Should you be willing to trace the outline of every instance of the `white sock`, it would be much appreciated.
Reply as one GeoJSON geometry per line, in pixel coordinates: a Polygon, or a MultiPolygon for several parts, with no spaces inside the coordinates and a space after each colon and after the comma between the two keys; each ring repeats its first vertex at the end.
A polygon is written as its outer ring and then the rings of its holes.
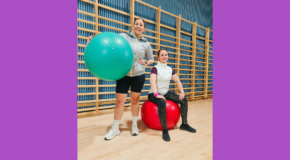
{"type": "Polygon", "coordinates": [[[132,116],[133,125],[137,125],[137,122],[138,116],[132,116]]]}
{"type": "Polygon", "coordinates": [[[113,126],[114,128],[118,128],[119,130],[119,126],[120,120],[114,120],[113,126]]]}

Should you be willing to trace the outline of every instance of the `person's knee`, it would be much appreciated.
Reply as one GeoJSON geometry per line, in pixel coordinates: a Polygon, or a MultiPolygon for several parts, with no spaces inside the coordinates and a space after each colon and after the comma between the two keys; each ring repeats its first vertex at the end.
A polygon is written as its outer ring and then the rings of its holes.
{"type": "Polygon", "coordinates": [[[166,106],[166,101],[163,99],[158,99],[158,107],[165,108],[166,106]]]}
{"type": "Polygon", "coordinates": [[[122,99],[117,99],[116,102],[116,107],[124,106],[122,105],[126,102],[122,99]]]}
{"type": "Polygon", "coordinates": [[[183,105],[187,104],[187,99],[188,98],[184,97],[181,102],[182,102],[183,105]]]}
{"type": "Polygon", "coordinates": [[[133,98],[135,99],[131,99],[131,103],[132,105],[136,105],[139,104],[139,98],[133,98]]]}

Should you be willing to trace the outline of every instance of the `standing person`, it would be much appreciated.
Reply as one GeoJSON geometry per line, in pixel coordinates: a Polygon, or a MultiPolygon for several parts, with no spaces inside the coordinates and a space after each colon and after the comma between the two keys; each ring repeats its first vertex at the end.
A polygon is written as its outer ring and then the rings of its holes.
{"type": "MultiPolygon", "coordinates": [[[[126,76],[119,80],[117,80],[116,87],[116,105],[114,113],[114,120],[113,125],[105,137],[105,140],[111,140],[116,136],[120,134],[119,125],[121,119],[123,114],[124,109],[124,105],[126,101],[128,91],[131,86],[131,90],[130,97],[131,101],[132,121],[133,121],[131,131],[132,136],[138,136],[139,132],[137,125],[137,121],[139,113],[139,100],[140,96],[145,80],[145,70],[147,66],[153,63],[154,59],[152,49],[149,43],[142,35],[145,30],[146,24],[144,19],[138,18],[134,20],[133,31],[129,31],[126,33],[121,33],[119,34],[128,41],[131,46],[132,50],[134,54],[134,60],[133,65],[130,71],[126,76]],[[143,59],[144,55],[147,58],[147,64],[143,59]]],[[[88,40],[87,45],[93,37],[92,35],[88,40]]]]}
{"type": "Polygon", "coordinates": [[[182,123],[180,127],[181,130],[184,130],[195,133],[197,131],[196,130],[187,124],[187,117],[188,105],[187,100],[184,93],[182,85],[178,77],[174,71],[171,67],[167,66],[168,54],[166,50],[162,49],[157,52],[158,64],[153,67],[151,71],[150,78],[151,89],[150,90],[148,96],[149,101],[150,101],[157,104],[158,106],[158,111],[159,119],[160,119],[163,131],[163,140],[168,141],[170,141],[170,137],[168,133],[166,122],[166,99],[172,101],[181,105],[180,107],[180,111],[182,119],[182,123]],[[171,78],[177,84],[179,91],[180,89],[180,94],[178,95],[172,92],[169,92],[169,87],[171,78]]]}

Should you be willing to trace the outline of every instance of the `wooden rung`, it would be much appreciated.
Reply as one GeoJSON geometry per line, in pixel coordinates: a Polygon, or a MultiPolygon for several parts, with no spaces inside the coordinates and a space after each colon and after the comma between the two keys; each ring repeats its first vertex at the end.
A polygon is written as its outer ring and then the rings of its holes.
{"type": "Polygon", "coordinates": [[[169,52],[169,50],[167,53],[178,55],[178,53],[173,52],[169,52]]]}
{"type": "Polygon", "coordinates": [[[154,45],[158,45],[160,44],[149,42],[148,41],[149,44],[154,45]]]}
{"type": "Polygon", "coordinates": [[[144,37],[147,37],[153,39],[158,39],[158,38],[146,35],[143,34],[144,37]]]}
{"type": "Polygon", "coordinates": [[[194,58],[202,59],[206,60],[207,58],[200,57],[196,57],[194,58]]]}
{"type": "Polygon", "coordinates": [[[205,84],[203,83],[194,83],[197,84],[205,84]]]}
{"type": "Polygon", "coordinates": [[[163,41],[175,44],[177,44],[177,42],[175,42],[163,39],[160,38],[160,41],[163,41]]]}
{"type": "Polygon", "coordinates": [[[77,69],[77,71],[87,72],[91,72],[87,69],[77,69]]]}
{"type": "Polygon", "coordinates": [[[214,48],[210,46],[209,46],[209,48],[214,48]]]}
{"type": "Polygon", "coordinates": [[[188,87],[186,88],[182,88],[185,89],[193,89],[195,87],[188,87]]]}
{"type": "Polygon", "coordinates": [[[181,59],[179,60],[182,61],[187,61],[192,62],[193,60],[181,59]]]}
{"type": "Polygon", "coordinates": [[[206,74],[197,74],[194,76],[206,76],[206,74]]]}
{"type": "Polygon", "coordinates": [[[99,7],[109,10],[122,14],[128,16],[130,16],[130,14],[119,10],[117,9],[113,9],[115,8],[110,7],[100,4],[98,4],[98,8],[99,7]]]}
{"type": "Polygon", "coordinates": [[[195,87],[195,89],[206,88],[204,87],[195,87]]]}
{"type": "Polygon", "coordinates": [[[204,27],[197,24],[198,27],[205,29],[208,29],[204,27]]]}
{"type": "Polygon", "coordinates": [[[77,61],[77,63],[86,63],[83,61],[77,61]]]}
{"type": "Polygon", "coordinates": [[[210,51],[208,52],[214,52],[212,51],[208,50],[210,51]]]}
{"type": "Polygon", "coordinates": [[[85,108],[77,109],[77,112],[86,111],[92,110],[96,110],[96,107],[92,107],[94,108],[85,108]]]}
{"type": "Polygon", "coordinates": [[[87,23],[95,25],[97,23],[89,21],[78,18],[77,20],[81,22],[87,23]]]}
{"type": "Polygon", "coordinates": [[[206,51],[206,49],[203,49],[196,47],[197,50],[201,50],[206,51]]]}
{"type": "Polygon", "coordinates": [[[197,52],[195,53],[198,54],[205,55],[206,56],[208,54],[197,52]]]}
{"type": "Polygon", "coordinates": [[[203,66],[195,65],[195,67],[202,68],[200,67],[205,68],[208,66],[203,66]]]}
{"type": "Polygon", "coordinates": [[[80,52],[76,53],[79,55],[84,55],[84,53],[80,52]]]}
{"type": "Polygon", "coordinates": [[[135,0],[135,2],[137,2],[147,6],[153,8],[157,10],[158,8],[149,4],[139,0],[135,0]]]}
{"type": "Polygon", "coordinates": [[[214,64],[212,63],[207,63],[210,64],[214,64]]]}
{"type": "Polygon", "coordinates": [[[163,12],[174,17],[178,18],[179,17],[175,15],[166,11],[161,9],[161,12],[163,12]]]}
{"type": "Polygon", "coordinates": [[[162,33],[159,34],[165,36],[170,37],[175,39],[179,39],[176,37],[172,36],[162,33]]]}
{"type": "Polygon", "coordinates": [[[81,30],[89,32],[96,33],[96,31],[84,28],[80,27],[77,27],[78,30],[81,30]]]}
{"type": "Polygon", "coordinates": [[[131,25],[126,23],[115,20],[108,18],[100,16],[98,16],[98,18],[106,20],[117,23],[128,26],[132,26],[131,25]]]}
{"type": "Polygon", "coordinates": [[[181,80],[192,80],[192,78],[178,78],[181,80]]]}
{"type": "Polygon", "coordinates": [[[128,32],[125,30],[121,29],[109,26],[101,24],[98,24],[99,26],[111,29],[120,31],[124,32],[128,32]]]}
{"type": "Polygon", "coordinates": [[[205,40],[206,39],[198,36],[195,37],[199,39],[205,40]]]}
{"type": "Polygon", "coordinates": [[[85,101],[77,101],[78,104],[83,103],[89,103],[96,102],[96,100],[87,100],[85,101]]]}
{"type": "Polygon", "coordinates": [[[116,84],[110,85],[100,85],[99,83],[98,87],[100,88],[105,87],[116,87],[116,84]]]}
{"type": "Polygon", "coordinates": [[[181,33],[186,34],[190,36],[191,36],[193,35],[184,31],[180,31],[181,33]]]}
{"type": "Polygon", "coordinates": [[[77,46],[82,47],[86,47],[86,45],[81,44],[77,44],[77,46]]]}
{"type": "Polygon", "coordinates": [[[95,80],[97,78],[95,77],[77,77],[77,79],[88,80],[95,80]]]}
{"type": "Polygon", "coordinates": [[[191,41],[180,38],[181,41],[189,42],[190,43],[194,43],[191,41]]]}
{"type": "Polygon", "coordinates": [[[196,61],[194,62],[198,63],[202,63],[206,64],[208,62],[196,61]]]}
{"type": "Polygon", "coordinates": [[[191,64],[183,64],[179,63],[179,65],[186,66],[194,66],[191,64]]]}
{"type": "Polygon", "coordinates": [[[194,23],[190,21],[183,18],[180,19],[191,24],[195,24],[194,23]]]}
{"type": "Polygon", "coordinates": [[[77,38],[86,39],[86,41],[88,37],[83,36],[79,36],[78,34],[77,38]]]}
{"type": "Polygon", "coordinates": [[[193,69],[181,69],[181,68],[178,70],[184,70],[189,71],[193,71],[193,69]]]}
{"type": "Polygon", "coordinates": [[[180,50],[193,53],[195,51],[190,50],[182,49],[180,47],[180,50]]]}
{"type": "Polygon", "coordinates": [[[96,92],[91,92],[87,93],[77,93],[78,96],[87,95],[96,95],[96,92]]]}
{"type": "Polygon", "coordinates": [[[192,57],[192,55],[181,54],[180,52],[180,55],[190,57],[192,57]]]}
{"type": "Polygon", "coordinates": [[[95,17],[95,14],[89,13],[81,10],[77,10],[78,13],[80,13],[94,17],[95,17]]]}
{"type": "Polygon", "coordinates": [[[196,43],[196,45],[198,45],[206,47],[207,46],[202,44],[196,43]]]}
{"type": "Polygon", "coordinates": [[[156,33],[157,35],[158,32],[152,30],[146,29],[145,30],[145,31],[152,32],[152,33],[156,33]]]}
{"type": "Polygon", "coordinates": [[[206,72],[206,70],[196,70],[194,71],[201,72],[206,72]]]}
{"type": "Polygon", "coordinates": [[[160,24],[160,26],[166,28],[176,31],[176,29],[168,26],[166,25],[160,24]]]}
{"type": "Polygon", "coordinates": [[[190,48],[194,48],[195,47],[191,46],[180,43],[180,45],[185,46],[190,48]]]}
{"type": "Polygon", "coordinates": [[[167,48],[177,49],[175,50],[179,49],[178,48],[165,45],[161,45],[161,44],[159,45],[167,48]]]}
{"type": "Polygon", "coordinates": [[[213,43],[212,39],[211,41],[210,39],[209,42],[213,43]]]}
{"type": "Polygon", "coordinates": [[[179,75],[187,75],[192,76],[196,74],[189,74],[183,73],[179,73],[179,75]]]}
{"type": "Polygon", "coordinates": [[[93,2],[89,0],[79,0],[84,2],[87,3],[94,5],[94,2],[93,2]]]}
{"type": "Polygon", "coordinates": [[[92,88],[96,87],[96,85],[77,85],[78,88],[92,88]]]}

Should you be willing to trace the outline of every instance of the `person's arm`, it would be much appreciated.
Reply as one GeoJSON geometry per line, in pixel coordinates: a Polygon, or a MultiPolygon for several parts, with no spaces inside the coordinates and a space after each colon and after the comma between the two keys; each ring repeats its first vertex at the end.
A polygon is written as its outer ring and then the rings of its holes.
{"type": "Polygon", "coordinates": [[[171,76],[173,77],[172,78],[175,83],[176,83],[178,88],[180,92],[179,97],[180,100],[182,100],[185,96],[184,92],[183,87],[177,75],[175,74],[171,76]]]}
{"type": "MultiPolygon", "coordinates": [[[[157,76],[155,72],[157,72],[157,71],[155,67],[153,67],[152,70],[156,70],[154,73],[154,71],[152,72],[151,70],[150,78],[150,82],[151,88],[153,92],[154,95],[157,91],[157,87],[156,82],[157,76]]],[[[165,100],[166,100],[164,96],[163,95],[159,95],[155,98],[161,98],[165,100]]]]}
{"type": "Polygon", "coordinates": [[[150,43],[146,42],[149,44],[147,44],[148,46],[146,50],[145,57],[146,55],[147,63],[145,65],[146,67],[151,64],[153,63],[154,59],[153,53],[150,43]]]}
{"type": "Polygon", "coordinates": [[[90,44],[89,43],[95,35],[93,35],[87,38],[87,42],[86,45],[90,44]]]}

